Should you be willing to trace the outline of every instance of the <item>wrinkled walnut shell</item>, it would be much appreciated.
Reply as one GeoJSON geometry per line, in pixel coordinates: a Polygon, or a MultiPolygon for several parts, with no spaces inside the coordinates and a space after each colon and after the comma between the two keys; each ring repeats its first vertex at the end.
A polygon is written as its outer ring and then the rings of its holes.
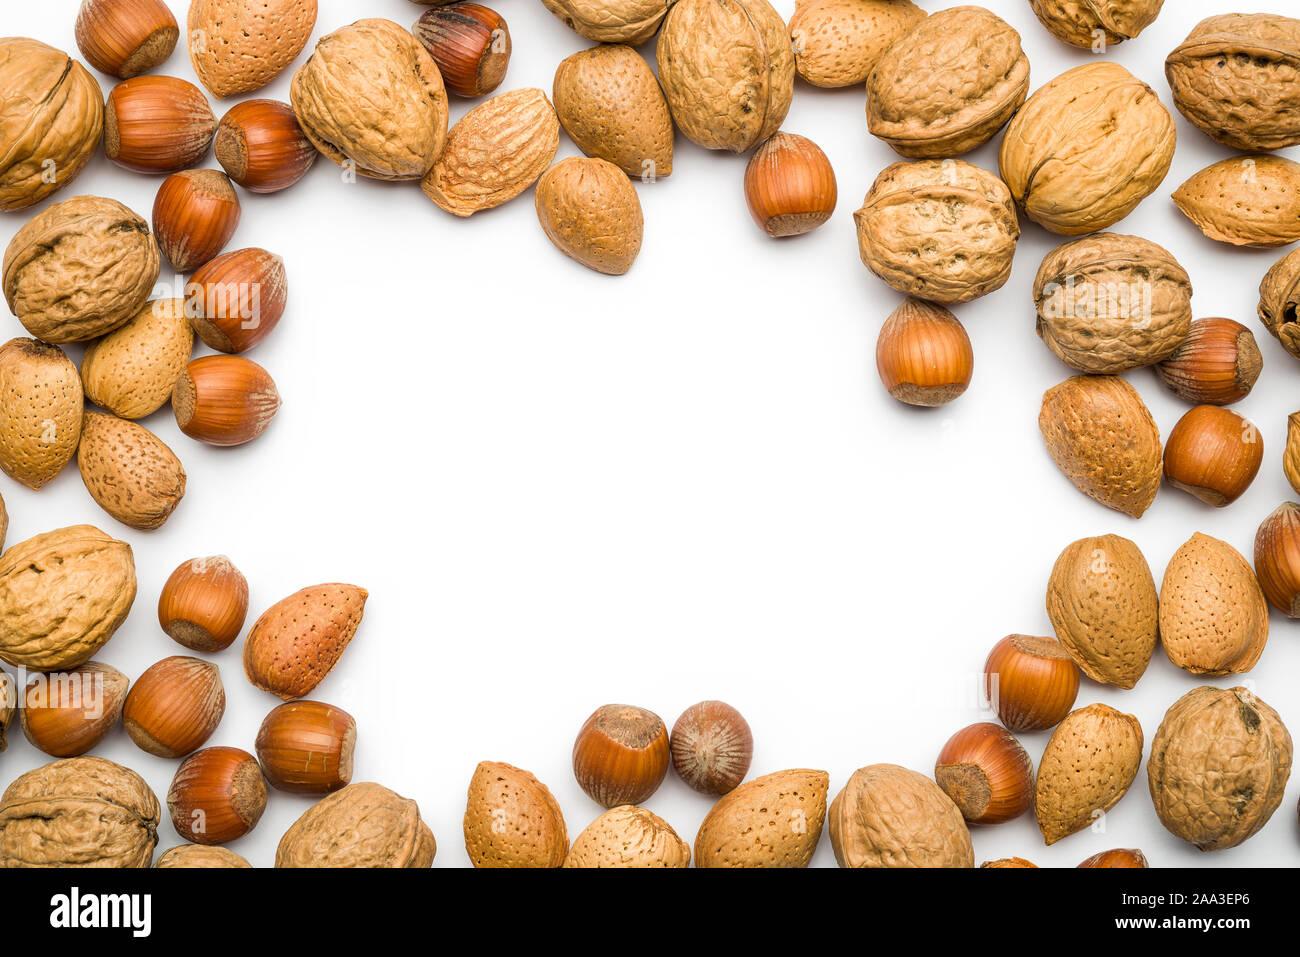
{"type": "Polygon", "coordinates": [[[675,0],[542,0],[547,9],[568,26],[582,36],[594,41],[638,45],[653,37],[675,0]]]}
{"type": "Polygon", "coordinates": [[[1040,22],[1052,33],[1064,42],[1099,53],[1104,52],[1107,47],[1137,36],[1156,19],[1161,10],[1164,0],[1031,0],[1031,5],[1040,22]]]}
{"type": "Polygon", "coordinates": [[[916,772],[895,765],[881,764],[857,769],[832,802],[826,822],[838,866],[845,868],[879,867],[966,868],[974,867],[974,855],[969,831],[959,809],[934,781],[916,772]]]}
{"type": "Polygon", "coordinates": [[[421,818],[417,804],[380,785],[368,782],[351,784],[329,795],[307,810],[290,828],[278,844],[275,863],[276,868],[320,867],[341,868],[428,868],[434,859],[436,846],[433,834],[421,818]]]}
{"type": "Polygon", "coordinates": [[[1287,254],[1271,267],[1261,283],[1258,310],[1259,317],[1267,329],[1291,355],[1300,358],[1300,248],[1287,254]]]}

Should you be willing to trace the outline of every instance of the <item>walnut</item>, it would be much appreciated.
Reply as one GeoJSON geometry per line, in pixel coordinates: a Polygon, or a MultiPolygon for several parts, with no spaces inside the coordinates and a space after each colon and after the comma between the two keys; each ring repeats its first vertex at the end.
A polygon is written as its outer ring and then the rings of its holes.
{"type": "Polygon", "coordinates": [[[441,154],[447,134],[448,102],[441,75],[434,60],[410,32],[385,19],[363,19],[320,38],[309,60],[295,72],[291,85],[291,106],[305,134],[324,155],[340,166],[351,166],[363,176],[386,180],[421,179],[441,154]]]}
{"type": "Polygon", "coordinates": [[[1002,287],[1009,277],[1020,231],[1012,198],[1003,182],[987,171],[958,159],[894,163],[879,175],[855,215],[861,259],[872,272],[896,290],[923,300],[946,304],[970,301],[1002,287]]]}
{"type": "Polygon", "coordinates": [[[1065,235],[1081,235],[1104,229],[1124,218],[1163,181],[1171,165],[1176,137],[1174,120],[1151,88],[1117,63],[1100,61],[1070,69],[1034,92],[1009,124],[999,152],[1000,171],[1014,198],[1030,218],[1047,229],[1065,235]]]}
{"type": "Polygon", "coordinates": [[[1258,310],[1259,317],[1270,333],[1276,337],[1290,354],[1300,359],[1300,250],[1294,250],[1286,255],[1271,267],[1261,283],[1258,310]]]}
{"type": "Polygon", "coordinates": [[[652,38],[675,0],[543,0],[544,5],[559,19],[582,36],[594,41],[638,45],[652,38]]]}
{"type": "Polygon", "coordinates": [[[1037,330],[1040,337],[1063,362],[1082,372],[1110,374],[1154,364],[1171,355],[1190,333],[1192,288],[1189,276],[1168,251],[1147,239],[1110,233],[1101,233],[1061,245],[1044,258],[1034,282],[1033,292],[1038,315],[1037,330]]]}
{"type": "Polygon", "coordinates": [[[1170,832],[1206,851],[1236,847],[1263,827],[1282,801],[1293,758],[1292,738],[1275,710],[1244,688],[1220,689],[1205,686],[1187,693],[1168,710],[1152,742],[1148,771],[1149,789],[1160,821],[1170,832]]]}
{"type": "Polygon", "coordinates": [[[281,868],[314,867],[359,868],[428,868],[437,850],[432,832],[421,818],[417,804],[376,783],[353,783],[326,797],[306,811],[282,837],[277,850],[275,866],[281,868]]]}
{"type": "Polygon", "coordinates": [[[1300,143],[1300,20],[1271,14],[1233,14],[1210,17],[1200,22],[1166,60],[1166,73],[1177,108],[1188,120],[1213,139],[1232,148],[1245,151],[1279,149],[1300,143]]]}
{"type": "Polygon", "coordinates": [[[794,56],[784,22],[766,0],[678,0],[665,19],[657,44],[658,75],[676,125],[690,140],[706,148],[745,152],[775,133],[786,116],[793,96],[794,56]]]}
{"type": "Polygon", "coordinates": [[[971,838],[960,810],[932,779],[915,772],[892,764],[878,764],[856,770],[831,804],[826,823],[836,859],[841,867],[934,868],[969,868],[975,866],[971,838]]]}
{"type": "Polygon", "coordinates": [[[0,156],[0,210],[15,210],[35,204],[69,183],[80,173],[99,145],[103,126],[103,95],[97,81],[84,67],[61,51],[29,38],[4,38],[0,40],[0,143],[5,144],[0,156]]]}
{"type": "Polygon", "coordinates": [[[8,245],[3,260],[3,292],[10,309],[33,336],[51,343],[84,341],[111,332],[134,317],[147,300],[159,275],[160,253],[146,221],[116,200],[92,196],[78,196],[47,207],[20,228],[8,245]]]}
{"type": "Polygon", "coordinates": [[[983,7],[960,6],[938,12],[918,23],[886,49],[867,80],[867,115],[869,129],[904,157],[939,158],[965,154],[990,140],[1006,123],[1027,98],[1031,70],[1016,29],[983,7]]]}
{"type": "Polygon", "coordinates": [[[149,868],[156,842],[161,805],[143,778],[127,768],[99,757],[78,757],[50,763],[19,776],[0,797],[0,868],[41,867],[149,868]]]}
{"type": "Polygon", "coordinates": [[[1031,0],[1031,5],[1040,22],[1051,32],[1064,42],[1100,53],[1109,46],[1137,36],[1156,19],[1161,10],[1164,0],[1031,0]]]}

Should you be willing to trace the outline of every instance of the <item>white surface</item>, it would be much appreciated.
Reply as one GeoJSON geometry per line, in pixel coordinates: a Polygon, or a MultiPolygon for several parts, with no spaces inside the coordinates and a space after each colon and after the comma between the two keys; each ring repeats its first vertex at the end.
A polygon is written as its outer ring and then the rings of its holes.
{"type": "MultiPolygon", "coordinates": [[[[927,772],[950,733],[988,715],[979,708],[978,678],[988,648],[1007,632],[1050,633],[1042,596],[1053,559],[1075,537],[1118,531],[1142,546],[1158,579],[1172,552],[1196,530],[1224,538],[1250,556],[1256,524],[1290,493],[1279,467],[1287,414],[1299,406],[1300,369],[1254,319],[1257,283],[1278,254],[1234,251],[1203,239],[1167,198],[1186,177],[1228,153],[1178,117],[1180,146],[1168,181],[1118,228],[1165,244],[1193,275],[1196,316],[1229,315],[1256,330],[1266,365],[1256,391],[1237,407],[1261,426],[1267,448],[1261,477],[1236,505],[1216,511],[1167,486],[1141,522],[1102,508],[1075,491],[1045,455],[1035,422],[1043,390],[1070,374],[1036,338],[1029,289],[1041,257],[1061,241],[1027,222],[1012,280],[999,292],[959,309],[977,351],[974,385],[959,402],[933,413],[899,406],[881,388],[874,367],[875,332],[900,299],[859,262],[851,215],[876,174],[897,157],[866,133],[863,90],[821,91],[800,83],[785,128],[814,138],[836,166],[841,203],[830,223],[802,240],[768,241],[749,220],[740,185],[746,157],[705,152],[679,136],[672,177],[638,188],[647,221],[640,261],[620,280],[593,274],[556,252],[537,225],[531,195],[463,222],[437,209],[414,184],[348,183],[323,159],[295,189],[265,197],[242,193],[244,216],[231,248],[258,244],[285,256],[291,291],[286,319],[250,356],[273,372],[286,404],[266,436],[239,450],[210,449],[184,438],[166,409],[145,422],[179,453],[190,475],[186,500],[161,532],[143,535],[115,523],[89,499],[73,466],[39,494],[3,480],[12,543],[57,526],[93,522],[134,545],[141,590],[130,619],[98,657],[136,677],[156,659],[182,652],[156,625],[157,592],[174,565],[191,556],[227,552],[250,579],[253,615],[300,586],[336,579],[364,584],[372,594],[358,638],[313,696],[347,708],[360,723],[355,780],[377,780],[418,801],[440,844],[435,866],[466,866],[460,825],[468,779],[480,759],[528,767],[555,792],[575,836],[600,810],[576,786],[568,763],[574,734],[596,705],[624,701],[655,709],[669,724],[693,701],[721,697],[749,717],[756,743],[753,774],[798,766],[828,769],[833,793],[859,765],[890,761],[927,772]]],[[[1031,816],[974,834],[977,861],[1013,855],[1067,867],[1106,847],[1140,846],[1155,865],[1295,864],[1299,859],[1295,782],[1269,827],[1243,847],[1206,856],[1163,831],[1148,800],[1145,766],[1101,834],[1081,833],[1045,849],[1031,816]]],[[[550,85],[559,59],[588,45],[534,0],[499,0],[515,42],[506,88],[550,85]]],[[[1153,85],[1172,108],[1162,60],[1199,19],[1224,7],[1208,0],[1176,0],[1144,35],[1108,54],[1153,85]]],[[[1200,683],[1158,654],[1130,693],[1084,683],[1077,704],[1104,701],[1138,715],[1149,743],[1167,706],[1200,683]]],[[[1275,615],[1273,638],[1251,678],[1259,695],[1300,731],[1300,627],[1275,615]]],[[[251,748],[257,725],[276,700],[245,683],[237,646],[219,655],[229,707],[211,743],[251,748]]],[[[986,0],[1021,32],[1037,86],[1092,55],[1060,44],[1038,24],[1025,0],[986,0]]],[[[75,0],[5,5],[0,33],[29,35],[74,52],[75,0]]],[[[159,180],[118,169],[100,155],[63,197],[85,192],[114,196],[148,217],[159,180]]],[[[309,800],[274,792],[261,824],[232,847],[261,867],[309,800]]],[[[422,8],[403,0],[322,0],[315,37],[366,15],[412,23],[422,8]]],[[[647,804],[690,841],[711,803],[671,776],[647,804]]],[[[97,752],[140,770],[162,797],[177,764],[141,753],[119,729],[97,752]]],[[[1166,436],[1186,407],[1146,371],[1131,374],[1166,436]]],[[[0,767],[3,783],[45,761],[14,727],[0,767]]],[[[162,71],[194,79],[180,49],[162,71]]],[[[996,141],[967,158],[996,170],[996,141]]],[[[288,99],[289,71],[259,95],[288,99]]],[[[31,211],[0,218],[5,243],[31,211]]],[[[1036,761],[1047,735],[1024,737],[1036,761]]],[[[179,842],[165,820],[159,850],[179,842]]],[[[1292,5],[1275,0],[1252,7],[1288,13],[1292,5]]],[[[815,864],[835,863],[825,838],[815,864]]]]}

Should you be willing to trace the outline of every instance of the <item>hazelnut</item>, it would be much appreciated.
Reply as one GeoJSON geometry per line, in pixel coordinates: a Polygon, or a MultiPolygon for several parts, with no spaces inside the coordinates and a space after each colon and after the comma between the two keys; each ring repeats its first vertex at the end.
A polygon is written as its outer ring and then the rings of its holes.
{"type": "Polygon", "coordinates": [[[1094,854],[1079,864],[1076,868],[1148,868],[1149,864],[1144,854],[1139,849],[1113,849],[1094,854]]]}
{"type": "Polygon", "coordinates": [[[809,232],[828,220],[835,208],[837,199],[836,179],[828,158],[816,144],[803,136],[778,131],[761,145],[748,162],[744,176],[745,196],[755,222],[771,237],[793,236],[809,232]]]}
{"type": "Polygon", "coordinates": [[[702,701],[685,710],[674,724],[670,738],[670,751],[673,765],[680,777],[693,789],[705,794],[718,795],[728,793],[742,782],[750,767],[753,751],[753,741],[749,725],[736,709],[720,701],[702,701]]]}
{"type": "Polygon", "coordinates": [[[142,76],[126,80],[116,85],[109,94],[105,107],[104,124],[105,152],[109,159],[126,169],[146,173],[170,173],[193,165],[206,153],[214,135],[217,122],[202,91],[187,81],[171,76],[142,76]]]}
{"type": "Polygon", "coordinates": [[[634,706],[611,704],[597,709],[586,721],[578,734],[573,751],[573,766],[577,782],[592,799],[607,808],[623,805],[642,803],[656,791],[666,775],[670,756],[669,737],[663,721],[650,711],[634,706]]]}
{"type": "Polygon", "coordinates": [[[186,288],[186,312],[196,333],[203,342],[219,352],[242,353],[261,342],[276,326],[285,310],[287,294],[285,267],[281,258],[263,249],[252,247],[229,252],[208,261],[194,273],[186,288]]]}
{"type": "Polygon", "coordinates": [[[498,87],[506,74],[511,52],[511,39],[506,21],[493,9],[471,2],[456,2],[430,9],[421,15],[412,28],[413,33],[437,64],[446,88],[451,93],[465,97],[477,97],[491,92],[498,87]]]}
{"type": "Polygon", "coordinates": [[[1164,451],[1164,475],[1171,485],[1188,492],[1207,504],[1217,507],[1229,505],[1246,491],[1258,473],[1263,457],[1262,438],[1254,425],[1235,412],[1217,406],[1202,405],[1189,410],[1170,432],[1164,451]]]}
{"type": "Polygon", "coordinates": [[[1300,505],[1288,502],[1281,505],[1262,522],[1255,537],[1254,556],[1255,572],[1262,590],[1269,603],[1292,618],[1300,618],[1300,505]]]}
{"type": "Polygon", "coordinates": [[[241,356],[219,355],[201,357],[190,362],[178,380],[172,394],[173,409],[178,425],[187,436],[218,446],[234,446],[250,441],[263,433],[280,407],[281,401],[273,380],[261,366],[241,356]]]}
{"type": "Polygon", "coordinates": [[[1179,397],[1195,404],[1228,405],[1241,399],[1250,393],[1262,370],[1262,357],[1253,333],[1245,326],[1227,318],[1206,318],[1192,322],[1188,337],[1173,353],[1154,367],[1162,382],[1179,397]]]}
{"type": "Polygon", "coordinates": [[[179,36],[179,25],[163,0],[83,0],[75,22],[75,40],[84,58],[96,69],[125,80],[152,69],[167,60],[173,51],[179,36]]]}
{"type": "Polygon", "coordinates": [[[972,725],[959,731],[950,738],[940,753],[935,768],[935,780],[956,805],[968,822],[975,824],[996,824],[1008,821],[1024,813],[1033,802],[1033,768],[1029,755],[1012,734],[996,724],[985,722],[972,725]]]}
{"type": "Polygon", "coordinates": [[[253,193],[271,193],[287,188],[302,178],[312,166],[319,153],[303,132],[289,104],[270,99],[255,99],[236,104],[221,119],[214,138],[214,156],[232,180],[253,193]]]}
{"type": "Polygon", "coordinates": [[[343,710],[318,701],[296,700],[275,707],[264,720],[257,735],[255,748],[265,776],[272,786],[280,790],[295,793],[325,793],[337,790],[351,782],[356,732],[356,721],[343,710]]]}
{"type": "Polygon", "coordinates": [[[190,842],[203,845],[223,844],[243,836],[254,828],[264,812],[267,800],[266,784],[257,761],[251,754],[234,747],[211,747],[196,752],[180,763],[166,798],[173,825],[180,836],[190,842]]]}
{"type": "Polygon", "coordinates": [[[159,598],[158,611],[160,626],[174,640],[190,649],[205,652],[215,652],[229,647],[239,635],[246,617],[249,601],[248,583],[242,573],[224,556],[189,559],[174,570],[164,585],[159,598]]]}
{"type": "Polygon", "coordinates": [[[1078,666],[1058,642],[1046,637],[1011,635],[997,642],[985,663],[985,694],[1005,727],[1014,733],[1045,730],[1058,724],[1070,712],[1077,695],[1080,679],[1078,666]]]}
{"type": "Polygon", "coordinates": [[[123,673],[107,665],[92,661],[65,672],[38,673],[31,676],[25,688],[21,722],[24,734],[33,746],[54,757],[63,758],[79,756],[93,749],[117,723],[122,713],[130,682],[123,673]]]}
{"type": "Polygon", "coordinates": [[[885,387],[894,398],[911,405],[929,407],[942,406],[964,393],[972,379],[974,355],[969,338],[960,321],[943,306],[908,297],[888,318],[879,334],[876,353],[878,372],[885,387]]]}
{"type": "Polygon", "coordinates": [[[123,722],[130,737],[143,751],[165,758],[183,757],[202,746],[215,730],[224,715],[225,697],[218,667],[206,661],[186,656],[173,656],[157,662],[143,673],[128,693],[123,710],[123,722]]]}
{"type": "Polygon", "coordinates": [[[241,210],[238,198],[229,178],[219,171],[203,169],[177,172],[167,177],[156,194],[152,216],[153,228],[163,254],[178,272],[190,272],[216,256],[231,238],[239,222],[241,210]]]}

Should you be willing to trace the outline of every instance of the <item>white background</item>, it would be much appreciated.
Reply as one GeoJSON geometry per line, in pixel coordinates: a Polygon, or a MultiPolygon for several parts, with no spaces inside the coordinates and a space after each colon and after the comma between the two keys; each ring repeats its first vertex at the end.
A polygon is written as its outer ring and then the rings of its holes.
{"type": "MultiPolygon", "coordinates": [[[[556,793],[573,837],[601,810],[576,787],[569,762],[574,733],[598,704],[626,701],[656,710],[669,724],[693,701],[720,697],[741,709],[755,732],[753,775],[798,766],[829,770],[833,794],[860,765],[892,761],[927,773],[949,734],[986,716],[975,689],[987,650],[1006,633],[1050,634],[1043,589],[1059,549],[1078,537],[1116,531],[1139,543],[1159,580],[1169,556],[1196,530],[1226,539],[1249,556],[1257,524],[1290,493],[1280,466],[1287,414],[1300,406],[1300,369],[1254,318],[1258,282],[1278,253],[1234,250],[1204,239],[1168,199],[1181,181],[1227,152],[1178,117],[1179,148],[1167,182],[1118,228],[1166,245],[1193,276],[1195,316],[1231,316],[1255,329],[1266,363],[1257,389],[1236,408],[1261,426],[1267,451],[1259,480],[1234,506],[1216,511],[1167,486],[1140,522],[1103,508],[1076,492],[1045,454],[1036,424],[1042,392],[1071,373],[1036,338],[1030,286],[1041,257],[1062,240],[1026,221],[1012,280],[1001,291],[957,310],[974,342],[977,370],[968,394],[941,411],[911,410],[887,396],[873,367],[876,331],[901,299],[859,263],[852,214],[878,171],[898,157],[866,132],[863,89],[820,91],[800,82],[784,129],[814,138],[835,164],[841,200],[831,222],[804,238],[770,241],[750,221],[740,184],[747,157],[703,151],[679,136],[672,177],[638,188],[645,215],[644,249],[629,275],[616,279],[592,273],[555,251],[537,225],[531,195],[464,221],[437,209],[414,184],[348,183],[323,159],[298,186],[274,196],[241,195],[244,217],[231,247],[261,245],[285,257],[291,290],[285,320],[250,356],[272,371],[285,405],[264,437],[238,450],[211,449],[181,436],[168,409],[145,421],[180,455],[190,475],[186,498],[164,529],[148,535],[119,526],[88,498],[74,465],[39,494],[2,480],[12,543],[59,526],[89,521],[133,544],[141,587],[131,617],[97,657],[136,677],[156,659],[183,652],[156,625],[156,597],[170,570],[187,557],[226,552],[250,579],[253,616],[293,590],[322,581],[354,581],[372,591],[362,627],[340,664],[312,695],[352,712],[360,725],[355,780],[376,780],[417,800],[440,845],[434,866],[466,866],[461,830],[466,786],[478,760],[503,760],[531,770],[556,793]]],[[[1148,799],[1145,766],[1100,833],[1078,833],[1046,849],[1031,816],[973,834],[977,861],[1013,855],[1067,867],[1104,848],[1140,846],[1154,865],[1280,865],[1300,862],[1295,782],[1268,828],[1241,848],[1205,855],[1163,831],[1148,799]]],[[[504,90],[533,84],[549,92],[556,63],[588,44],[533,0],[497,0],[515,42],[504,90]]],[[[1175,0],[1141,37],[1108,53],[1151,84],[1172,109],[1162,61],[1200,18],[1227,9],[1223,3],[1175,0]]],[[[1077,704],[1103,701],[1138,715],[1149,743],[1168,705],[1202,681],[1172,667],[1159,649],[1139,687],[1125,693],[1084,681],[1077,704]]],[[[1251,678],[1258,694],[1300,732],[1300,626],[1274,614],[1272,640],[1251,678]]],[[[218,656],[229,706],[211,743],[251,748],[258,725],[277,700],[245,682],[238,644],[218,656]]],[[[1058,43],[1036,20],[1026,0],[986,0],[1022,33],[1034,87],[1093,56],[1058,43]]],[[[75,0],[4,4],[0,35],[30,35],[74,53],[75,0]]],[[[86,192],[116,197],[147,217],[160,179],[117,169],[100,155],[59,199],[86,192]]],[[[309,799],[274,792],[260,825],[231,847],[262,867],[309,799]]],[[[422,8],[404,0],[322,0],[314,38],[365,15],[412,23],[422,8]]],[[[711,803],[671,776],[647,804],[690,842],[711,803]]],[[[163,798],[177,764],[139,752],[119,728],[96,752],[138,769],[163,798]]],[[[1166,435],[1186,408],[1146,369],[1130,374],[1166,435]]],[[[3,783],[46,761],[14,726],[0,768],[3,783]]],[[[31,211],[0,216],[0,242],[7,242],[31,211]]],[[[181,48],[161,71],[194,79],[181,48]]],[[[997,139],[968,159],[995,171],[997,139]]],[[[290,70],[258,95],[288,99],[290,70]]],[[[180,841],[164,819],[159,851],[180,841]]],[[[1291,12],[1291,3],[1260,1],[1251,8],[1291,12]]],[[[1036,761],[1047,734],[1023,739],[1036,761]]],[[[835,864],[825,837],[814,863],[835,864]]],[[[453,121],[472,104],[453,100],[453,121]]],[[[187,5],[171,0],[182,27],[187,5]]],[[[8,316],[7,336],[26,333],[8,316]]]]}

